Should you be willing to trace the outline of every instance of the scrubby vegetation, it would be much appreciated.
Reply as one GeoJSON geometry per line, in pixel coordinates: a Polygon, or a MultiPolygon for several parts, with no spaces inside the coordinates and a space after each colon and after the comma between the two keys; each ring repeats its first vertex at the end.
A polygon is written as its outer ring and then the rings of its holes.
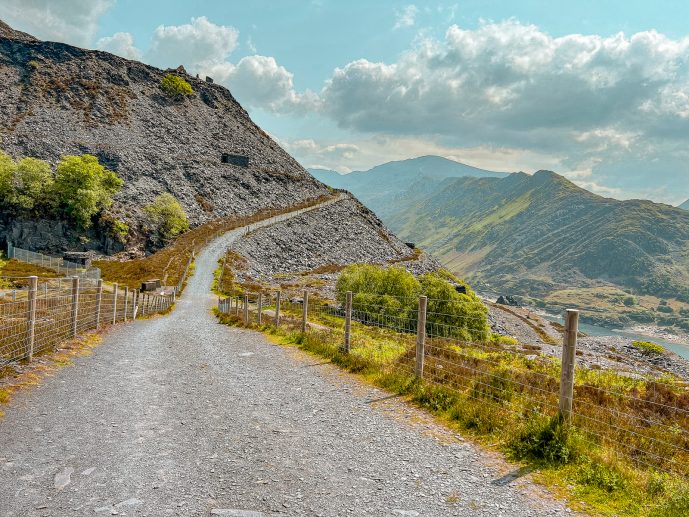
{"type": "Polygon", "coordinates": [[[190,84],[182,78],[173,74],[167,74],[161,81],[161,89],[164,91],[166,95],[173,97],[181,97],[193,94],[193,90],[190,84]]]}
{"type": "Polygon", "coordinates": [[[353,310],[365,313],[367,318],[380,323],[395,318],[404,329],[415,330],[419,295],[428,296],[427,316],[428,323],[434,325],[435,334],[455,337],[467,340],[485,340],[489,334],[487,316],[488,310],[471,289],[471,288],[448,273],[428,273],[417,278],[402,267],[383,267],[365,264],[349,266],[342,271],[336,286],[338,301],[343,302],[347,291],[353,291],[353,310]],[[458,292],[455,286],[459,286],[462,292],[458,292]]]}
{"type": "Polygon", "coordinates": [[[54,174],[48,162],[34,158],[23,158],[16,161],[0,150],[0,204],[6,213],[42,218],[63,217],[73,221],[81,228],[89,228],[97,214],[110,207],[114,196],[121,188],[124,182],[115,173],[102,166],[96,157],[90,155],[61,157],[54,174]]]}
{"type": "Polygon", "coordinates": [[[645,341],[634,341],[632,344],[634,347],[644,352],[652,354],[661,354],[665,353],[665,349],[660,345],[651,342],[645,341]]]}
{"type": "Polygon", "coordinates": [[[157,233],[165,242],[185,232],[189,229],[189,225],[188,218],[183,208],[177,199],[172,195],[168,193],[163,193],[156,197],[154,201],[149,205],[145,209],[151,223],[153,231],[157,233]]]}

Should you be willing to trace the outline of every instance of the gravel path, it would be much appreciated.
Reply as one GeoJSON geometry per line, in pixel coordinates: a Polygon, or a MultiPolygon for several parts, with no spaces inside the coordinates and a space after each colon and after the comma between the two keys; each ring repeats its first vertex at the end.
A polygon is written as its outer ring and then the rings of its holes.
{"type": "Polygon", "coordinates": [[[560,515],[568,512],[527,479],[511,472],[504,463],[435,424],[427,415],[298,350],[270,345],[260,333],[217,325],[209,312],[214,300],[208,290],[217,255],[242,232],[234,231],[217,240],[198,257],[196,273],[174,312],[168,316],[121,325],[112,330],[90,357],[75,358],[75,366],[62,369],[35,388],[17,393],[0,422],[0,516],[132,515],[179,516],[280,514],[285,515],[560,515]]]}

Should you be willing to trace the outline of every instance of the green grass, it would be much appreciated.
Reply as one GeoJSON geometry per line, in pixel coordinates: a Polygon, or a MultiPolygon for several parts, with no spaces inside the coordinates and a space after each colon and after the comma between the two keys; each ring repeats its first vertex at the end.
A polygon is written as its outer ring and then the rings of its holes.
{"type": "MultiPolygon", "coordinates": [[[[343,334],[341,317],[314,313],[309,321],[327,326],[327,330],[313,329],[306,334],[298,332],[299,308],[286,306],[283,310],[284,320],[280,329],[264,324],[260,329],[278,344],[293,346],[323,358],[379,387],[404,396],[411,402],[429,411],[447,425],[480,443],[497,448],[508,458],[534,470],[534,478],[569,500],[572,508],[596,515],[654,516],[681,515],[689,501],[689,487],[683,474],[660,474],[655,470],[621,456],[608,440],[623,440],[612,429],[612,424],[623,426],[630,424],[624,420],[612,421],[610,429],[598,426],[605,439],[595,440],[586,429],[567,427],[550,407],[557,404],[556,396],[537,399],[538,389],[556,392],[559,366],[556,360],[543,358],[531,359],[510,349],[501,349],[500,345],[454,342],[445,348],[440,340],[430,341],[438,349],[426,358],[426,375],[439,381],[433,384],[413,377],[415,335],[352,323],[352,350],[348,355],[342,351],[343,334]]],[[[629,394],[642,401],[649,394],[679,408],[683,391],[640,379],[632,379],[609,372],[582,369],[582,375],[578,377],[575,400],[592,403],[603,396],[603,403],[622,412],[633,412],[635,407],[624,404],[626,399],[611,397],[606,390],[629,394]]],[[[647,437],[671,438],[650,427],[640,441],[629,444],[640,448],[647,437]]],[[[219,315],[221,323],[244,326],[238,318],[230,315],[219,315]]],[[[597,418],[609,418],[617,413],[592,414],[597,418]]]]}

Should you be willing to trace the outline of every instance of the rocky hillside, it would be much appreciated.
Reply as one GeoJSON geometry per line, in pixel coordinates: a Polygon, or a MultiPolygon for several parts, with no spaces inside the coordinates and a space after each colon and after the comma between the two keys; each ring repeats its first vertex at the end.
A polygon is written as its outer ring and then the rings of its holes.
{"type": "Polygon", "coordinates": [[[360,200],[384,219],[393,212],[396,204],[404,200],[410,191],[416,196],[433,192],[442,181],[448,178],[471,177],[503,177],[507,174],[483,170],[438,156],[423,156],[417,158],[385,163],[366,171],[357,171],[344,175],[329,170],[319,169],[310,169],[311,174],[321,181],[333,187],[347,189],[356,195],[360,200]]]}
{"type": "MultiPolygon", "coordinates": [[[[193,226],[221,216],[250,213],[264,207],[282,207],[327,194],[329,189],[315,179],[253,122],[227,89],[207,79],[189,76],[181,69],[175,72],[192,86],[193,94],[184,98],[170,98],[161,89],[161,81],[169,72],[102,52],[85,50],[60,43],[39,41],[0,22],[0,146],[13,157],[33,156],[55,164],[62,155],[91,153],[126,182],[117,196],[110,215],[127,223],[134,231],[126,247],[140,250],[145,239],[140,230],[144,216],[142,207],[160,193],[171,192],[182,204],[193,226]]],[[[0,223],[0,239],[11,239],[16,245],[38,250],[58,251],[65,248],[117,251],[117,246],[95,228],[85,235],[61,221],[22,221],[5,217],[0,223]]]]}

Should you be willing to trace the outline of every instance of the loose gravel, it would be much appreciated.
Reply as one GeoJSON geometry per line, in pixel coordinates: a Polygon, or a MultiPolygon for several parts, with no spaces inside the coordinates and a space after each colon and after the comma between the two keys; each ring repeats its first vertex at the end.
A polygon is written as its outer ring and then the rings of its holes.
{"type": "Polygon", "coordinates": [[[196,273],[171,315],[123,324],[113,329],[91,356],[78,358],[33,389],[18,392],[0,422],[0,516],[131,515],[165,516],[242,515],[439,515],[479,515],[492,516],[565,515],[570,511],[496,456],[482,451],[432,421],[425,413],[295,349],[271,345],[262,334],[217,324],[210,311],[214,301],[209,291],[212,272],[223,249],[243,233],[235,230],[214,242],[198,257],[196,273]]]}

